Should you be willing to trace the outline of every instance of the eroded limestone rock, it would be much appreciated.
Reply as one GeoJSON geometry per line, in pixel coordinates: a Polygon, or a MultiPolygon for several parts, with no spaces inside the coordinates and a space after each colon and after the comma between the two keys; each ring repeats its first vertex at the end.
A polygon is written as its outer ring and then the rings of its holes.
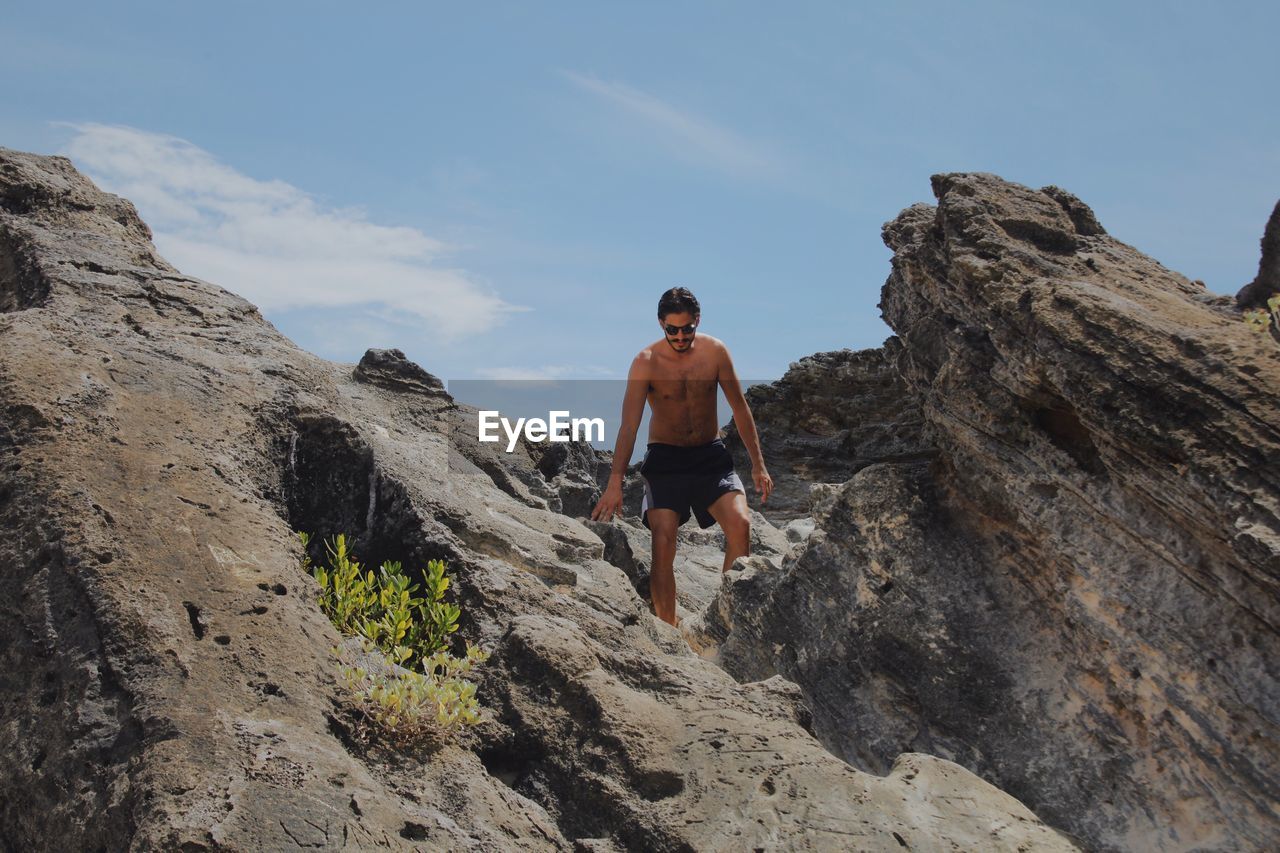
{"type": "Polygon", "coordinates": [[[367,357],[358,370],[312,357],[281,336],[249,303],[222,288],[184,276],[158,258],[132,205],[95,189],[66,160],[0,150],[0,571],[7,593],[0,622],[0,833],[14,849],[167,849],[733,850],[757,848],[827,850],[1071,849],[1019,802],[959,767],[934,757],[907,756],[884,778],[854,769],[825,750],[805,728],[803,706],[779,678],[742,685],[689,649],[679,632],[652,618],[623,570],[603,560],[604,544],[581,520],[541,508],[453,449],[448,436],[458,408],[424,373],[389,353],[367,357]],[[353,741],[342,723],[340,686],[330,650],[341,640],[315,603],[316,586],[300,567],[299,529],[322,536],[345,531],[363,562],[399,559],[412,571],[434,557],[448,560],[464,621],[459,637],[494,650],[480,683],[489,721],[439,752],[394,752],[353,741]]]}
{"type": "MultiPolygon", "coordinates": [[[[1246,328],[1233,304],[1107,235],[1083,202],[1058,189],[1032,190],[986,174],[935,176],[936,205],[913,205],[884,227],[885,242],[896,252],[880,306],[896,333],[879,356],[893,363],[923,421],[921,445],[936,448],[937,458],[863,466],[842,485],[818,487],[810,495],[816,530],[781,572],[726,584],[716,605],[730,629],[718,649],[719,662],[744,681],[779,673],[802,686],[819,738],[855,766],[884,773],[903,751],[920,750],[954,760],[1020,798],[1045,819],[1099,849],[1218,850],[1265,849],[1280,830],[1280,681],[1280,346],[1246,328]]],[[[850,411],[822,431],[850,436],[887,413],[850,411]]],[[[806,419],[802,400],[775,426],[766,408],[759,428],[788,436],[806,419]]]]}

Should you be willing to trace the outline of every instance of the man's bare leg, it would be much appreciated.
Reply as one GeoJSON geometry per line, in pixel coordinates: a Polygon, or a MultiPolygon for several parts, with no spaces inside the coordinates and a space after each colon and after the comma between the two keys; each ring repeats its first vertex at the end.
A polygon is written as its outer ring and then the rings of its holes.
{"type": "Polygon", "coordinates": [[[650,574],[650,595],[656,616],[669,624],[676,626],[674,565],[677,532],[679,525],[679,513],[669,509],[649,509],[646,517],[651,531],[652,563],[650,574]]]}
{"type": "Polygon", "coordinates": [[[737,558],[750,555],[750,520],[748,504],[745,494],[739,491],[725,493],[708,507],[708,511],[716,520],[724,532],[726,545],[722,574],[730,569],[737,558]]]}

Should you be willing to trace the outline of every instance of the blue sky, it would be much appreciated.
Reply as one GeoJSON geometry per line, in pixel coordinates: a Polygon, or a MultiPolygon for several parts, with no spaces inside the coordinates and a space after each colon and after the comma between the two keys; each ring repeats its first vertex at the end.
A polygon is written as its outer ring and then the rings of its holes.
{"type": "Polygon", "coordinates": [[[636,350],[656,337],[655,300],[668,286],[688,285],[703,302],[703,329],[727,341],[743,378],[771,379],[812,351],[878,346],[889,333],[875,306],[890,264],[879,226],[911,203],[930,200],[929,175],[942,171],[990,171],[1034,187],[1054,183],[1084,198],[1111,233],[1220,293],[1232,293],[1255,275],[1261,229],[1280,192],[1280,111],[1274,107],[1280,5],[1272,3],[757,3],[737,2],[377,4],[355,13],[349,3],[9,3],[0,26],[0,146],[68,155],[105,187],[134,199],[171,262],[255,301],[284,333],[320,356],[352,362],[369,346],[396,346],[445,379],[521,377],[620,378],[636,350]]]}

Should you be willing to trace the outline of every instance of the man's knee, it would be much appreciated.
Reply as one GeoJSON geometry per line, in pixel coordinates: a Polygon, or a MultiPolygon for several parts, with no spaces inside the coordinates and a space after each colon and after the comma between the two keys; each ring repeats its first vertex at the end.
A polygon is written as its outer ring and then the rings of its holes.
{"type": "Polygon", "coordinates": [[[677,534],[675,528],[667,530],[653,530],[651,538],[652,544],[655,549],[660,549],[664,551],[674,551],[677,543],[677,534]]]}
{"type": "Polygon", "coordinates": [[[721,526],[727,538],[744,543],[749,543],[751,526],[750,517],[744,512],[731,512],[721,521],[721,526]]]}
{"type": "Polygon", "coordinates": [[[679,524],[678,516],[673,512],[663,512],[651,510],[647,518],[649,525],[652,540],[655,545],[674,546],[676,541],[679,524]]]}

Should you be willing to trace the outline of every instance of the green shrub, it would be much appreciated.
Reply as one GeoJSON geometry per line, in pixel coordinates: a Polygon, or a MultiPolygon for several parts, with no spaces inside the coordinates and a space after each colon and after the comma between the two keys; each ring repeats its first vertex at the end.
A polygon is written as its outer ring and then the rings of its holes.
{"type": "MultiPolygon", "coordinates": [[[[363,637],[392,656],[397,664],[421,667],[421,660],[447,647],[448,635],[458,629],[459,608],[443,600],[449,584],[443,561],[432,559],[423,575],[427,588],[425,597],[417,597],[418,585],[410,582],[399,562],[384,562],[376,573],[363,567],[348,551],[345,535],[339,534],[325,545],[329,565],[312,567],[308,558],[304,564],[312,573],[321,587],[321,607],[344,635],[363,637]]],[[[311,537],[299,533],[306,548],[311,537]]]]}
{"type": "Polygon", "coordinates": [[[443,741],[465,725],[474,725],[481,721],[473,683],[462,678],[474,665],[487,659],[487,654],[477,647],[468,646],[466,656],[460,659],[439,651],[427,663],[428,674],[388,667],[388,672],[371,671],[342,662],[341,673],[359,709],[370,723],[377,727],[392,744],[403,745],[443,741]]]}
{"type": "MultiPolygon", "coordinates": [[[[418,597],[419,587],[404,574],[400,562],[385,561],[376,573],[363,567],[347,549],[346,536],[341,533],[324,544],[328,564],[315,567],[307,555],[302,566],[314,576],[321,587],[320,606],[343,635],[361,638],[366,651],[378,650],[385,656],[385,672],[373,672],[345,663],[339,650],[335,649],[343,676],[359,710],[388,741],[399,745],[441,740],[465,725],[480,722],[474,684],[462,678],[476,664],[488,659],[488,653],[468,644],[465,657],[454,657],[447,652],[448,636],[458,629],[459,608],[443,600],[450,583],[443,560],[431,560],[424,573],[425,595],[418,597]]],[[[311,542],[310,534],[298,533],[305,549],[311,542]]]]}
{"type": "Polygon", "coordinates": [[[1267,301],[1267,309],[1259,308],[1246,310],[1243,315],[1244,322],[1251,328],[1259,332],[1266,332],[1273,322],[1278,329],[1280,329],[1280,293],[1274,293],[1267,301]]]}

